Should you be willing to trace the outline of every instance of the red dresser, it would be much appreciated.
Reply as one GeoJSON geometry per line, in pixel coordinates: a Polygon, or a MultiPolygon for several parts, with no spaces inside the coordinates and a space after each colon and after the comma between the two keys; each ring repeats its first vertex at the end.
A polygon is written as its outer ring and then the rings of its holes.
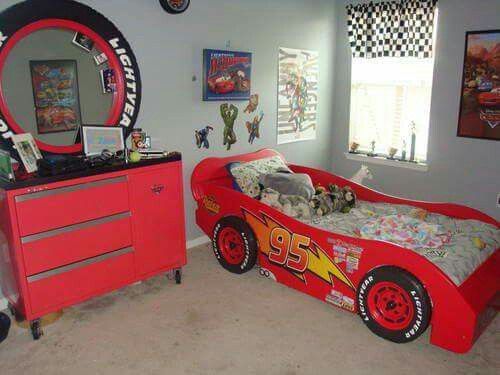
{"type": "Polygon", "coordinates": [[[41,334],[39,317],[135,282],[163,272],[174,271],[176,281],[180,283],[181,269],[186,263],[185,231],[182,178],[182,166],[180,157],[164,159],[126,165],[114,165],[61,177],[36,178],[22,182],[0,184],[0,271],[2,291],[17,318],[24,318],[30,321],[33,335],[36,340],[41,334]]]}

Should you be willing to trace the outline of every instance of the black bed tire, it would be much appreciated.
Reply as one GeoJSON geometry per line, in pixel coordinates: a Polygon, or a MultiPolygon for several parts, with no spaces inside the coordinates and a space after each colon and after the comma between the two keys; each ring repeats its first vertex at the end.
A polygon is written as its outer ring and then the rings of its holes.
{"type": "Polygon", "coordinates": [[[383,338],[396,343],[406,343],[414,340],[424,333],[430,322],[432,308],[430,299],[423,285],[411,274],[397,267],[388,266],[373,270],[366,275],[359,285],[357,293],[358,310],[363,321],[372,332],[383,338]],[[384,316],[384,308],[392,315],[391,309],[407,318],[396,315],[399,319],[391,320],[395,315],[384,316]],[[398,294],[401,289],[407,293],[398,294]],[[406,297],[410,297],[405,305],[406,297]],[[397,303],[399,299],[403,304],[397,303]],[[402,327],[395,327],[399,325],[405,325],[402,327]],[[382,305],[381,309],[377,308],[382,305]]]}
{"type": "Polygon", "coordinates": [[[238,217],[230,216],[221,219],[216,225],[213,232],[212,239],[213,250],[216,257],[222,267],[231,272],[237,274],[242,274],[251,270],[256,264],[258,249],[258,243],[252,230],[248,224],[238,217]],[[221,236],[228,231],[240,236],[241,242],[241,259],[227,259],[227,255],[221,247],[221,236]]]}

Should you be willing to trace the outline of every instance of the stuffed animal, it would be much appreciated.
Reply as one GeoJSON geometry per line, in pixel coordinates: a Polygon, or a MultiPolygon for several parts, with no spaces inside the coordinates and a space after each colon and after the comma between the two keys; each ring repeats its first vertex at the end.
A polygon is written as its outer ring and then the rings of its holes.
{"type": "Polygon", "coordinates": [[[311,218],[311,210],[307,200],[301,196],[295,195],[284,195],[270,188],[265,188],[261,193],[261,202],[274,208],[287,215],[292,217],[301,219],[310,220],[311,218]]]}
{"type": "Polygon", "coordinates": [[[314,195],[310,202],[310,206],[318,216],[324,216],[334,212],[334,206],[333,202],[329,193],[320,191],[318,195],[318,193],[314,195]]]}

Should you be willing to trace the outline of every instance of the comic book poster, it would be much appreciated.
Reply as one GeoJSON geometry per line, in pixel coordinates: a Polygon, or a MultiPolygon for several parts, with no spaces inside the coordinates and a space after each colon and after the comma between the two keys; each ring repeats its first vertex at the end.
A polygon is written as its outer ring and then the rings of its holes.
{"type": "Polygon", "coordinates": [[[252,53],[218,50],[204,49],[203,76],[203,101],[220,101],[243,100],[249,100],[251,91],[252,53]]]}
{"type": "Polygon", "coordinates": [[[277,143],[280,144],[308,140],[314,140],[316,137],[318,98],[319,68],[319,53],[315,51],[300,50],[287,48],[279,48],[278,116],[278,138],[277,143]]]}
{"type": "Polygon", "coordinates": [[[457,135],[463,137],[480,138],[496,140],[500,140],[500,30],[490,31],[467,32],[466,37],[466,44],[462,88],[459,122],[457,135]]]}
{"type": "Polygon", "coordinates": [[[35,106],[35,111],[38,133],[42,134],[60,132],[72,131],[78,128],[81,123],[81,119],[77,73],[77,62],[74,60],[51,60],[47,61],[30,61],[30,66],[32,81],[35,106]]]}

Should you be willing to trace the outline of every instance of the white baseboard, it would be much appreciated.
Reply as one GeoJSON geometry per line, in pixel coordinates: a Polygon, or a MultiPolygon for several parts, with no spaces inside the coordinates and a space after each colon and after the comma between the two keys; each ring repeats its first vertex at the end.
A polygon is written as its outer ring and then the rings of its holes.
{"type": "Polygon", "coordinates": [[[186,245],[187,249],[191,249],[198,246],[205,244],[210,242],[210,238],[208,236],[204,235],[205,236],[202,236],[186,242],[186,245]]]}
{"type": "Polygon", "coordinates": [[[7,299],[5,298],[1,298],[0,301],[0,311],[4,311],[3,310],[7,309],[8,305],[7,299]]]}

